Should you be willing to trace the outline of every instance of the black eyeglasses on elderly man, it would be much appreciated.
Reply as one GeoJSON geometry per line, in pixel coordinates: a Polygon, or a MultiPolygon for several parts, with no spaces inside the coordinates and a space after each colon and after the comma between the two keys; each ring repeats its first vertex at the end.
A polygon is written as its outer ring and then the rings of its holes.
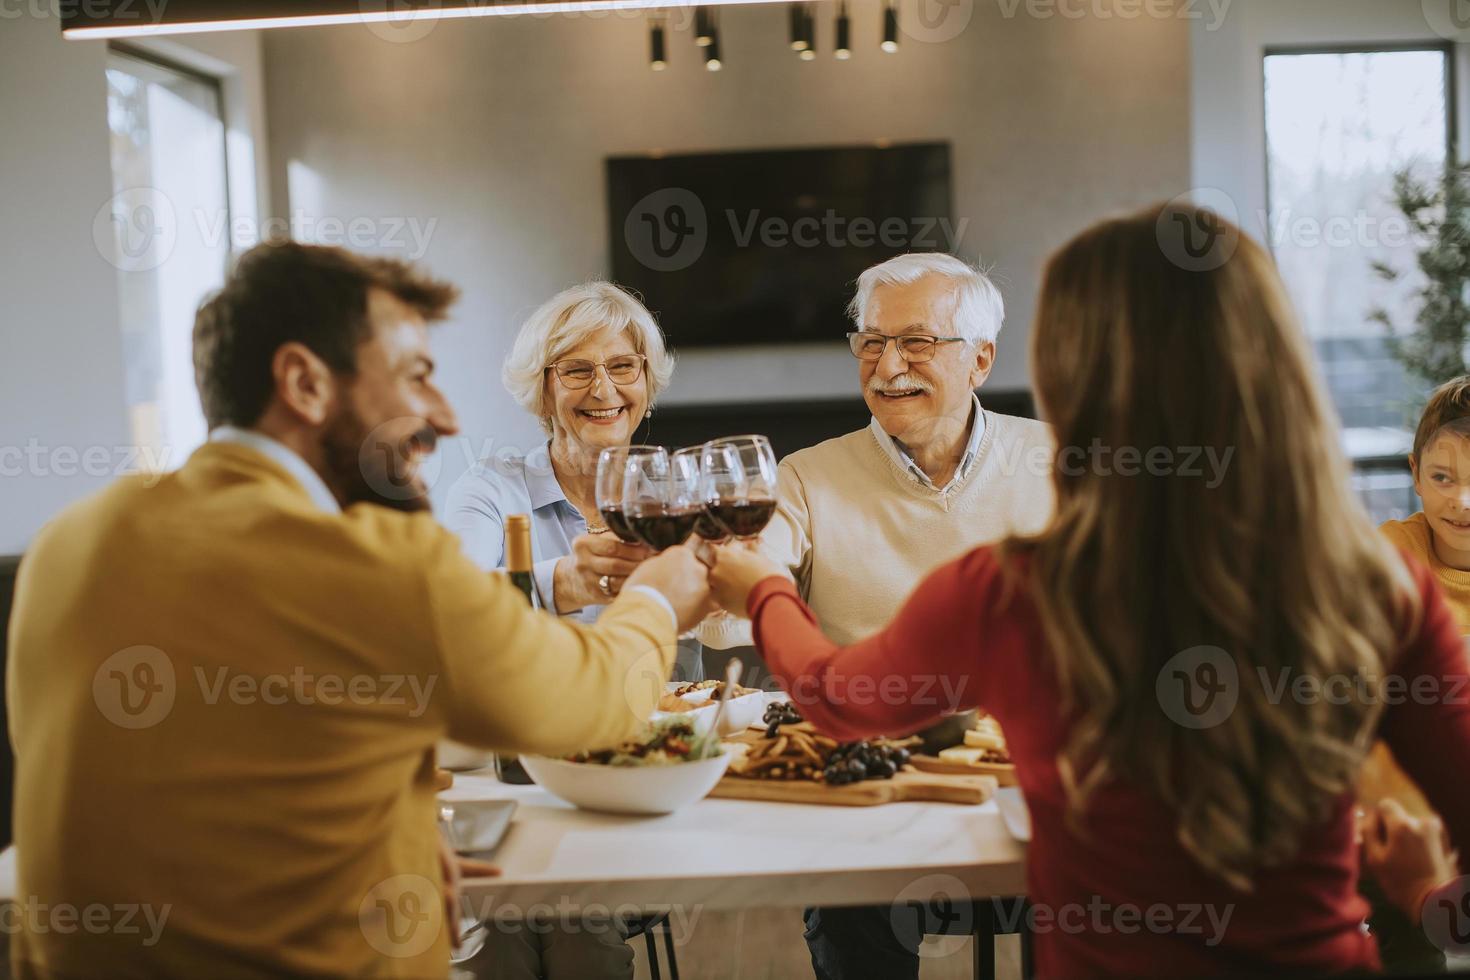
{"type": "Polygon", "coordinates": [[[955,337],[940,337],[923,334],[907,334],[899,336],[892,336],[870,331],[860,331],[846,333],[853,355],[863,361],[876,361],[882,358],[890,342],[895,344],[901,357],[905,362],[914,363],[932,360],[939,344],[959,342],[965,342],[965,338],[955,337]]]}

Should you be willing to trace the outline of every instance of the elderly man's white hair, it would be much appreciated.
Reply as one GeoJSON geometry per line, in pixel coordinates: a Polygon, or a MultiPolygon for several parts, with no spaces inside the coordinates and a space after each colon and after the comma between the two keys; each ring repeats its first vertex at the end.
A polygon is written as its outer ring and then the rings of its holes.
{"type": "MultiPolygon", "coordinates": [[[[902,254],[864,271],[857,280],[857,291],[847,310],[859,328],[864,329],[866,313],[873,290],[880,285],[909,284],[929,275],[940,276],[953,282],[956,300],[952,327],[954,334],[974,344],[997,339],[1004,319],[1004,306],[1001,294],[984,272],[953,256],[935,252],[902,254]]],[[[943,328],[941,324],[933,324],[935,330],[943,328]]]]}
{"type": "Polygon", "coordinates": [[[650,312],[632,293],[610,282],[592,281],[565,289],[538,308],[521,327],[511,351],[502,367],[502,382],[520,406],[538,418],[547,432],[551,431],[551,409],[545,394],[546,369],[556,360],[590,336],[602,331],[629,332],[635,351],[646,356],[647,391],[650,408],[671,380],[675,358],[667,349],[662,332],[650,312]]]}

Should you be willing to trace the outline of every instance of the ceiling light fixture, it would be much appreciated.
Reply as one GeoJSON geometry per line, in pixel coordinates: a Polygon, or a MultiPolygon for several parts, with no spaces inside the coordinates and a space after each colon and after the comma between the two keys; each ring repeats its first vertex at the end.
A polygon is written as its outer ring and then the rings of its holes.
{"type": "Polygon", "coordinates": [[[654,71],[663,71],[666,67],[666,57],[665,28],[662,20],[658,18],[651,18],[650,23],[650,68],[654,71]]]}
{"type": "MultiPolygon", "coordinates": [[[[503,3],[486,0],[332,0],[253,0],[249,4],[231,0],[169,0],[165,3],[140,4],[135,0],[88,0],[84,3],[60,4],[62,35],[70,39],[105,38],[352,24],[402,24],[490,16],[536,15],[626,10],[654,10],[668,7],[668,0],[513,0],[503,3]]],[[[730,4],[789,3],[793,0],[688,0],[697,9],[730,4]]],[[[795,0],[802,5],[815,0],[795,0]]]]}
{"type": "Polygon", "coordinates": [[[846,0],[839,1],[835,30],[836,34],[834,56],[839,60],[847,60],[851,57],[850,42],[850,20],[847,10],[846,0]]]}
{"type": "Polygon", "coordinates": [[[697,7],[694,12],[694,36],[696,46],[705,47],[710,45],[713,39],[714,29],[713,19],[709,9],[702,7],[697,7]]]}
{"type": "Polygon", "coordinates": [[[800,3],[792,3],[789,8],[790,40],[790,46],[793,51],[800,52],[808,46],[805,37],[805,11],[800,3]]]}
{"type": "Polygon", "coordinates": [[[883,38],[880,45],[881,50],[887,53],[895,53],[898,49],[898,14],[894,0],[889,0],[885,5],[883,16],[883,38]]]}

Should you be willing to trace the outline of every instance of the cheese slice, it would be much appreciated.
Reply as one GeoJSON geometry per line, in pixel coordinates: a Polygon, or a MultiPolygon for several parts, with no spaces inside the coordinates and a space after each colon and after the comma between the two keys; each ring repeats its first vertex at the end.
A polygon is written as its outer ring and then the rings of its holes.
{"type": "Polygon", "coordinates": [[[1005,751],[1005,740],[1001,735],[977,730],[967,730],[964,734],[965,747],[998,751],[1005,751]]]}
{"type": "Polygon", "coordinates": [[[966,765],[975,765],[982,762],[985,749],[962,747],[957,746],[941,750],[938,754],[938,758],[944,761],[966,765]]]}

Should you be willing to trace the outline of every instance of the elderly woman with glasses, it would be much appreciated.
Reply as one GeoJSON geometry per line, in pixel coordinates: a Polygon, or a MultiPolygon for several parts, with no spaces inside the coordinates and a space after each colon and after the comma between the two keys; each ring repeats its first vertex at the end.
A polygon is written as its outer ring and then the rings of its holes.
{"type": "MultiPolygon", "coordinates": [[[[504,515],[523,512],[531,515],[535,586],[542,608],[591,622],[618,593],[624,580],[652,552],[642,545],[627,545],[608,529],[599,512],[595,490],[598,458],[603,449],[628,445],[672,376],[674,360],[652,315],[634,296],[610,282],[590,282],[561,291],[536,310],[521,328],[501,373],[504,385],[519,404],[538,419],[550,439],[524,455],[500,453],[472,467],[451,491],[445,516],[471,558],[487,570],[504,566],[504,515]]],[[[703,676],[699,643],[682,640],[674,677],[690,681],[703,676]]]]}
{"type": "MultiPolygon", "coordinates": [[[[620,590],[623,582],[652,551],[641,545],[626,545],[605,526],[598,509],[595,490],[598,458],[603,449],[628,445],[672,376],[674,362],[653,316],[633,295],[608,282],[591,282],[563,290],[536,310],[521,328],[502,370],[502,381],[518,403],[539,420],[549,439],[523,455],[500,452],[471,468],[451,489],[445,521],[460,537],[467,556],[487,570],[504,567],[504,517],[522,512],[531,516],[535,590],[543,609],[591,622],[620,590]]],[[[617,925],[589,920],[568,928],[522,929],[513,933],[492,931],[482,952],[459,966],[477,977],[560,980],[633,977],[633,953],[617,925]]],[[[674,677],[691,681],[703,677],[700,643],[681,639],[674,677]]]]}

